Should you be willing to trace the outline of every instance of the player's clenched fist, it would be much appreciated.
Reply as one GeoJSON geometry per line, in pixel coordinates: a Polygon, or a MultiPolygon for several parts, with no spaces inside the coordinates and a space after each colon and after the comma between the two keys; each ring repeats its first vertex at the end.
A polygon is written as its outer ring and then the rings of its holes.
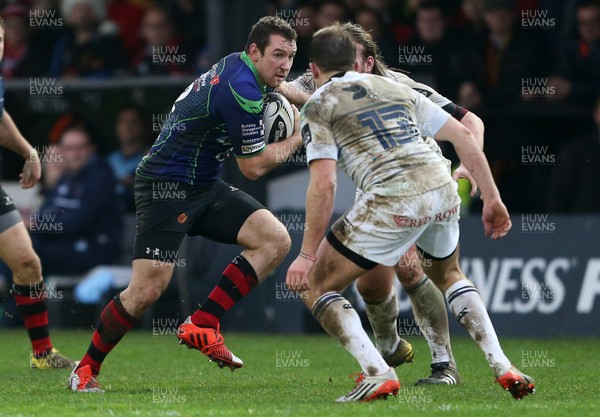
{"type": "Polygon", "coordinates": [[[495,240],[504,237],[512,227],[510,216],[503,202],[499,198],[488,202],[484,202],[484,206],[482,212],[482,219],[484,226],[486,236],[491,236],[491,238],[495,240]]]}

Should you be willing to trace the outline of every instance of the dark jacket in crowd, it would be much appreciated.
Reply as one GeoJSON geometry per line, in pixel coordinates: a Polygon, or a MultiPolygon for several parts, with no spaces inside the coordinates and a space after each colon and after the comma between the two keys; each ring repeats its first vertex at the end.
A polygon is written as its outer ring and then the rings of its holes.
{"type": "Polygon", "coordinates": [[[94,156],[82,170],[74,174],[67,173],[62,176],[54,188],[46,191],[45,199],[39,213],[31,216],[32,223],[30,227],[35,248],[42,261],[44,274],[81,274],[98,265],[118,263],[121,253],[122,221],[122,204],[117,197],[115,180],[109,166],[100,157],[94,156]]]}

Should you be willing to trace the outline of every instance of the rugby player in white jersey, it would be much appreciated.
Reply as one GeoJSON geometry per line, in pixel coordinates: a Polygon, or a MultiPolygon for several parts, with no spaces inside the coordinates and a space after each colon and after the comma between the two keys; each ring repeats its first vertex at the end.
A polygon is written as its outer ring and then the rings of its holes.
{"type": "Polygon", "coordinates": [[[306,220],[310,227],[305,231],[300,254],[288,269],[286,282],[289,287],[304,292],[303,300],[317,320],[328,333],[339,340],[360,364],[362,372],[354,389],[337,401],[369,401],[398,393],[399,385],[396,374],[370,340],[352,306],[340,293],[357,278],[380,264],[390,267],[396,265],[407,250],[415,243],[425,272],[445,295],[453,313],[482,350],[498,382],[518,400],[535,390],[533,379],[517,370],[503,352],[482,300],[475,287],[463,274],[458,265],[459,209],[460,203],[456,184],[449,173],[446,160],[423,139],[424,135],[451,142],[461,159],[481,188],[483,204],[482,218],[486,234],[496,240],[507,234],[511,227],[510,217],[501,199],[483,152],[472,134],[446,112],[409,87],[379,76],[354,72],[356,50],[351,37],[341,26],[335,25],[316,32],[311,43],[310,68],[318,88],[301,111],[301,129],[310,171],[310,180],[307,192],[306,220]],[[332,213],[338,164],[362,192],[349,210],[326,232],[332,213]]]}
{"type": "MultiPolygon", "coordinates": [[[[366,273],[357,280],[356,287],[364,301],[368,318],[372,326],[377,346],[387,363],[391,366],[396,367],[406,362],[412,362],[414,354],[411,344],[399,336],[397,329],[397,320],[399,308],[394,286],[395,274],[410,298],[415,320],[428,344],[431,354],[431,373],[429,377],[418,379],[415,384],[445,384],[452,385],[462,383],[451,348],[447,311],[443,295],[424,273],[413,245],[394,268],[381,265],[366,273]]],[[[455,104],[427,85],[415,81],[403,73],[389,69],[383,61],[377,45],[369,34],[359,24],[345,23],[341,27],[350,34],[356,46],[358,72],[381,75],[408,86],[427,97],[434,103],[449,113],[471,131],[482,149],[483,145],[483,121],[473,113],[455,104]]],[[[302,107],[316,88],[311,71],[307,71],[292,82],[282,84],[279,90],[294,104],[302,107]]],[[[477,191],[477,184],[469,173],[461,164],[454,172],[454,179],[467,178],[472,185],[472,196],[477,191]]],[[[433,139],[429,138],[429,142],[436,151],[441,152],[433,139]]]]}

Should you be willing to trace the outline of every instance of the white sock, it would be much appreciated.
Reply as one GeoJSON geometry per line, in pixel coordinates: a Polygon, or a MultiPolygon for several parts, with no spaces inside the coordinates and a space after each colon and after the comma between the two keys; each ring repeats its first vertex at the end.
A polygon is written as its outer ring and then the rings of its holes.
{"type": "Polygon", "coordinates": [[[472,339],[476,341],[480,348],[484,353],[489,365],[492,369],[497,377],[502,375],[510,369],[511,365],[509,360],[503,352],[496,334],[484,304],[477,290],[469,279],[462,279],[449,287],[445,294],[449,305],[456,318],[469,333],[472,339]]]}
{"type": "Polygon", "coordinates": [[[326,331],[333,337],[339,340],[340,342],[359,363],[364,373],[369,376],[377,375],[381,375],[389,371],[390,367],[385,362],[381,355],[377,350],[362,327],[359,316],[349,302],[337,292],[329,292],[324,294],[316,300],[311,309],[312,314],[326,331]]]}
{"type": "Polygon", "coordinates": [[[411,288],[404,288],[411,299],[413,313],[418,326],[427,342],[432,356],[432,363],[449,362],[456,369],[456,364],[452,354],[450,340],[447,311],[444,297],[441,292],[425,274],[421,279],[418,284],[411,288]]]}
{"type": "Polygon", "coordinates": [[[393,288],[387,299],[383,302],[379,304],[370,304],[365,301],[365,309],[370,323],[372,327],[378,349],[384,357],[393,353],[400,341],[400,338],[397,331],[397,319],[399,312],[399,306],[394,287],[393,288]]]}

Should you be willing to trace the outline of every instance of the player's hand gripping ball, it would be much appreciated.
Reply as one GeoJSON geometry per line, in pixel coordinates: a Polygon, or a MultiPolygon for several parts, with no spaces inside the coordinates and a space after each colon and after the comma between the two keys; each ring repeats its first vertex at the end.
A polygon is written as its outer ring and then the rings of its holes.
{"type": "Polygon", "coordinates": [[[287,138],[293,134],[294,130],[294,113],[291,105],[287,99],[280,93],[272,92],[265,95],[263,107],[263,121],[267,143],[274,143],[287,138]]]}

